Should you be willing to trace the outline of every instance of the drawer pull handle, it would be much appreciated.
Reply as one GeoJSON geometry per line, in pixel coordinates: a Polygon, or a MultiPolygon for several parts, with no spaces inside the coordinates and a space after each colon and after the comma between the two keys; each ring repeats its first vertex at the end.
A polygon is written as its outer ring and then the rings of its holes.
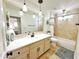
{"type": "Polygon", "coordinates": [[[6,55],[7,59],[9,55],[9,54],[8,52],[6,55]]]}
{"type": "Polygon", "coordinates": [[[10,55],[13,55],[12,51],[11,53],[10,51],[10,55]]]}
{"type": "Polygon", "coordinates": [[[12,56],[14,54],[11,52],[9,52],[6,54],[7,56],[8,59],[8,56],[12,56]]]}
{"type": "Polygon", "coordinates": [[[20,54],[20,52],[17,53],[20,54]]]}

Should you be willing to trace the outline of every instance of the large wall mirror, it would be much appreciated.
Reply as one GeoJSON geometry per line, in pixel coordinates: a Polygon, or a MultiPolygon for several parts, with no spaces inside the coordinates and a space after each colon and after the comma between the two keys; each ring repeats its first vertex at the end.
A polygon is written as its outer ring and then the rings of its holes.
{"type": "MultiPolygon", "coordinates": [[[[18,14],[20,13],[21,8],[17,7],[17,5],[14,5],[9,2],[6,1],[6,8],[5,9],[6,9],[6,14],[7,14],[8,18],[7,18],[7,23],[9,23],[7,24],[7,29],[6,30],[7,30],[7,32],[11,32],[11,31],[15,33],[15,38],[18,37],[18,36],[21,37],[22,35],[24,35],[24,34],[27,35],[28,33],[33,33],[33,32],[43,31],[43,17],[40,17],[38,14],[38,13],[36,13],[28,9],[28,11],[27,12],[23,12],[23,15],[18,14]],[[35,15],[35,16],[34,15],[35,15]],[[20,36],[21,35],[21,36],[20,36]]],[[[14,41],[14,39],[11,40],[10,38],[11,38],[10,34],[8,34],[9,36],[7,36],[7,43],[8,43],[8,45],[10,44],[8,42],[10,42],[10,41],[14,41]],[[9,37],[10,36],[10,38],[9,37]]]]}

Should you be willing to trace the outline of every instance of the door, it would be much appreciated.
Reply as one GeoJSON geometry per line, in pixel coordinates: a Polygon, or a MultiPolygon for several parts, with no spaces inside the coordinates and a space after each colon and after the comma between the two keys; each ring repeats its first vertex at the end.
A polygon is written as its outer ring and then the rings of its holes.
{"type": "Polygon", "coordinates": [[[12,30],[13,28],[16,35],[21,34],[21,22],[20,17],[10,16],[9,20],[10,26],[11,28],[12,26],[12,30]]]}

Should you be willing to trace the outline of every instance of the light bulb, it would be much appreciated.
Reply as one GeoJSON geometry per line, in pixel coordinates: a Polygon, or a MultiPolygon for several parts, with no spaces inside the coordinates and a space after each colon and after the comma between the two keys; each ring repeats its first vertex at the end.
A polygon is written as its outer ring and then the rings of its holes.
{"type": "Polygon", "coordinates": [[[27,8],[26,4],[24,3],[23,7],[23,11],[26,12],[28,11],[27,8]]]}
{"type": "Polygon", "coordinates": [[[42,11],[40,11],[39,14],[39,16],[42,16],[42,11]]]}
{"type": "Polygon", "coordinates": [[[35,16],[37,15],[33,15],[33,18],[37,17],[35,16]]]}
{"type": "Polygon", "coordinates": [[[20,15],[23,15],[23,11],[21,9],[20,11],[20,15]]]}

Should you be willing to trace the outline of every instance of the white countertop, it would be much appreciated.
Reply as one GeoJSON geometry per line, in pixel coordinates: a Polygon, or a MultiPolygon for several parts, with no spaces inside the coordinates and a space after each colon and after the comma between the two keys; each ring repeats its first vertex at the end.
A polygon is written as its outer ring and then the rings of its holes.
{"type": "Polygon", "coordinates": [[[33,37],[28,36],[18,40],[17,39],[10,43],[11,44],[7,47],[6,52],[15,50],[16,49],[20,48],[24,46],[28,45],[41,40],[48,37],[51,37],[51,35],[42,33],[38,34],[34,34],[36,35],[33,37]]]}

